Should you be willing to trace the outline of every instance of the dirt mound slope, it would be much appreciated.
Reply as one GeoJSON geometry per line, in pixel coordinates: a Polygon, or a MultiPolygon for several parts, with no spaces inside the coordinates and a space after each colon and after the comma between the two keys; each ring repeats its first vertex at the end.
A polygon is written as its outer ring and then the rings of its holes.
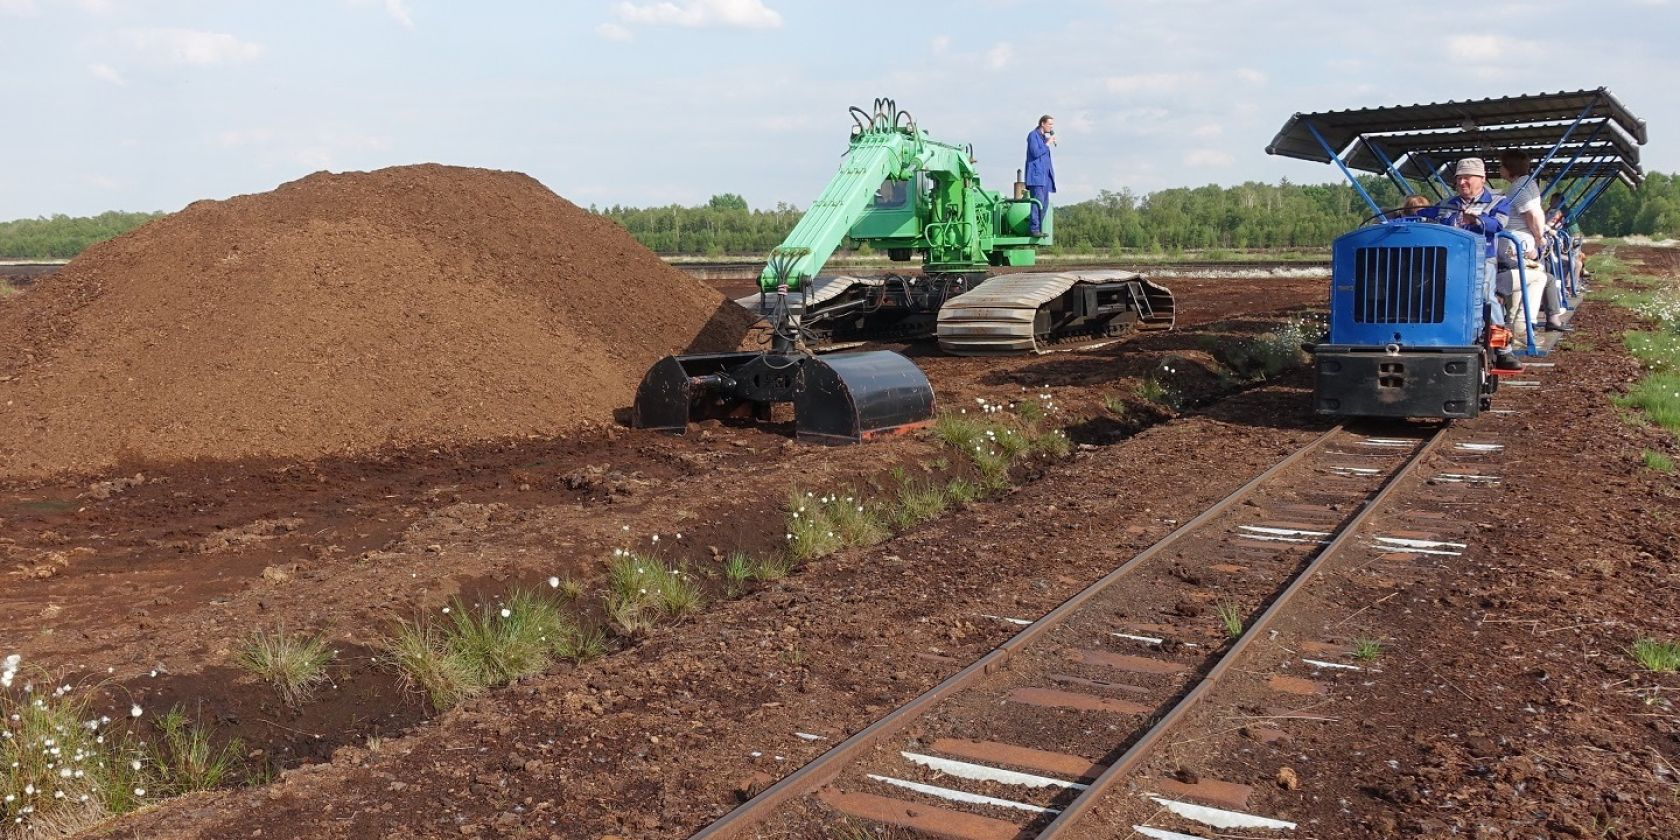
{"type": "Polygon", "coordinates": [[[576,207],[523,174],[427,164],[347,174],[317,173],[267,193],[199,203],[90,250],[33,293],[0,304],[0,429],[0,479],[102,471],[122,462],[255,457],[305,458],[398,445],[431,445],[560,431],[612,419],[614,410],[628,405],[645,369],[662,354],[734,348],[748,329],[745,313],[711,289],[666,265],[616,225],[576,207]]]}

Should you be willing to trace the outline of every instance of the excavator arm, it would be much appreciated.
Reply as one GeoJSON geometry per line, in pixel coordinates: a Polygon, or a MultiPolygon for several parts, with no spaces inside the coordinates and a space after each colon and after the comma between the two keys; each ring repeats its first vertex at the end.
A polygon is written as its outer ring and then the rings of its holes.
{"type": "Polygon", "coordinates": [[[785,285],[790,292],[797,292],[820,273],[824,264],[868,211],[884,181],[914,181],[918,174],[926,174],[933,185],[928,197],[910,196],[911,201],[928,201],[928,215],[917,234],[936,242],[951,242],[984,265],[975,231],[981,222],[968,202],[970,184],[977,180],[971,159],[963,149],[926,138],[906,112],[898,111],[891,100],[877,99],[873,115],[853,107],[852,111],[856,125],[838,172],[772,255],[760,278],[760,289],[768,294],[785,285]]]}

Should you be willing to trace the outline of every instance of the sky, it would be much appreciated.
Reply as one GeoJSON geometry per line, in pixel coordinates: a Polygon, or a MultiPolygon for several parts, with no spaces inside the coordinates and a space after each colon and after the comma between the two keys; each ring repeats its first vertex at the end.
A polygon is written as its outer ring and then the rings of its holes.
{"type": "Polygon", "coordinates": [[[1088,199],[1100,192],[1263,181],[1326,182],[1340,178],[1331,166],[1268,156],[1263,149],[1291,113],[1606,87],[1650,126],[1642,163],[1647,171],[1680,171],[1680,50],[1680,0],[1623,0],[1444,4],[1165,0],[314,0],[0,0],[0,220],[121,210],[176,210],[193,201],[264,191],[308,174],[431,162],[526,172],[580,206],[700,204],[716,193],[738,193],[754,207],[808,206],[835,171],[851,124],[846,108],[890,96],[936,139],[974,144],[984,185],[1007,191],[1022,163],[1026,136],[1043,112],[1057,117],[1058,204],[1088,199]]]}

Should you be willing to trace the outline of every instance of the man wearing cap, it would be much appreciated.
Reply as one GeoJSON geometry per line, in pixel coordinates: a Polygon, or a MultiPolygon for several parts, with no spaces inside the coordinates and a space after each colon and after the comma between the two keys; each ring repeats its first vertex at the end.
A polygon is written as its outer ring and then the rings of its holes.
{"type": "MultiPolygon", "coordinates": [[[[1487,322],[1503,327],[1506,321],[1505,310],[1496,293],[1496,236],[1509,221],[1509,206],[1505,198],[1487,187],[1486,168],[1482,158],[1472,157],[1458,160],[1454,175],[1455,195],[1439,205],[1437,220],[1483,236],[1486,242],[1482,276],[1487,322]]],[[[1520,370],[1521,366],[1507,348],[1497,348],[1495,368],[1503,370],[1520,370]]]]}

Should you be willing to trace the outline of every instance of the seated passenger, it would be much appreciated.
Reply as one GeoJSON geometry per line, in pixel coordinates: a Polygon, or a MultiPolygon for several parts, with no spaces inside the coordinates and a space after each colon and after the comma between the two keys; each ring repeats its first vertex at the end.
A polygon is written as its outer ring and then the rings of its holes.
{"type": "MultiPolygon", "coordinates": [[[[1485,304],[1484,311],[1487,323],[1504,329],[1506,320],[1505,309],[1495,292],[1496,261],[1494,244],[1496,235],[1502,230],[1508,218],[1508,204],[1502,196],[1486,187],[1486,166],[1481,158],[1462,158],[1456,165],[1454,179],[1456,194],[1435,208],[1437,221],[1482,235],[1486,241],[1481,280],[1485,304]]],[[[1521,371],[1522,367],[1513,356],[1509,347],[1496,348],[1495,369],[1521,371]]]]}
{"type": "Polygon", "coordinates": [[[1571,259],[1573,276],[1578,280],[1584,279],[1584,266],[1581,246],[1583,237],[1579,223],[1569,219],[1569,207],[1564,201],[1563,192],[1554,192],[1548,201],[1547,227],[1554,232],[1567,232],[1570,240],[1570,252],[1567,256],[1571,259]]]}
{"type": "MultiPolygon", "coordinates": [[[[1531,174],[1531,163],[1526,153],[1516,149],[1508,149],[1500,155],[1500,166],[1509,184],[1510,233],[1522,243],[1524,267],[1519,273],[1516,263],[1518,256],[1508,240],[1501,241],[1503,259],[1509,260],[1508,273],[1501,273],[1498,286],[1501,293],[1512,293],[1515,278],[1520,275],[1525,279],[1527,287],[1519,297],[1525,305],[1528,323],[1539,326],[1539,313],[1545,313],[1544,331],[1568,331],[1572,329],[1562,323],[1561,289],[1557,278],[1546,273],[1540,260],[1546,241],[1546,227],[1541,201],[1542,187],[1537,177],[1531,174]]],[[[1518,328],[1523,325],[1514,318],[1512,328],[1519,340],[1526,340],[1526,331],[1518,328]]]]}
{"type": "Polygon", "coordinates": [[[1413,217],[1418,216],[1420,211],[1433,205],[1429,198],[1419,194],[1413,194],[1406,197],[1401,207],[1396,212],[1396,217],[1413,217]]]}

